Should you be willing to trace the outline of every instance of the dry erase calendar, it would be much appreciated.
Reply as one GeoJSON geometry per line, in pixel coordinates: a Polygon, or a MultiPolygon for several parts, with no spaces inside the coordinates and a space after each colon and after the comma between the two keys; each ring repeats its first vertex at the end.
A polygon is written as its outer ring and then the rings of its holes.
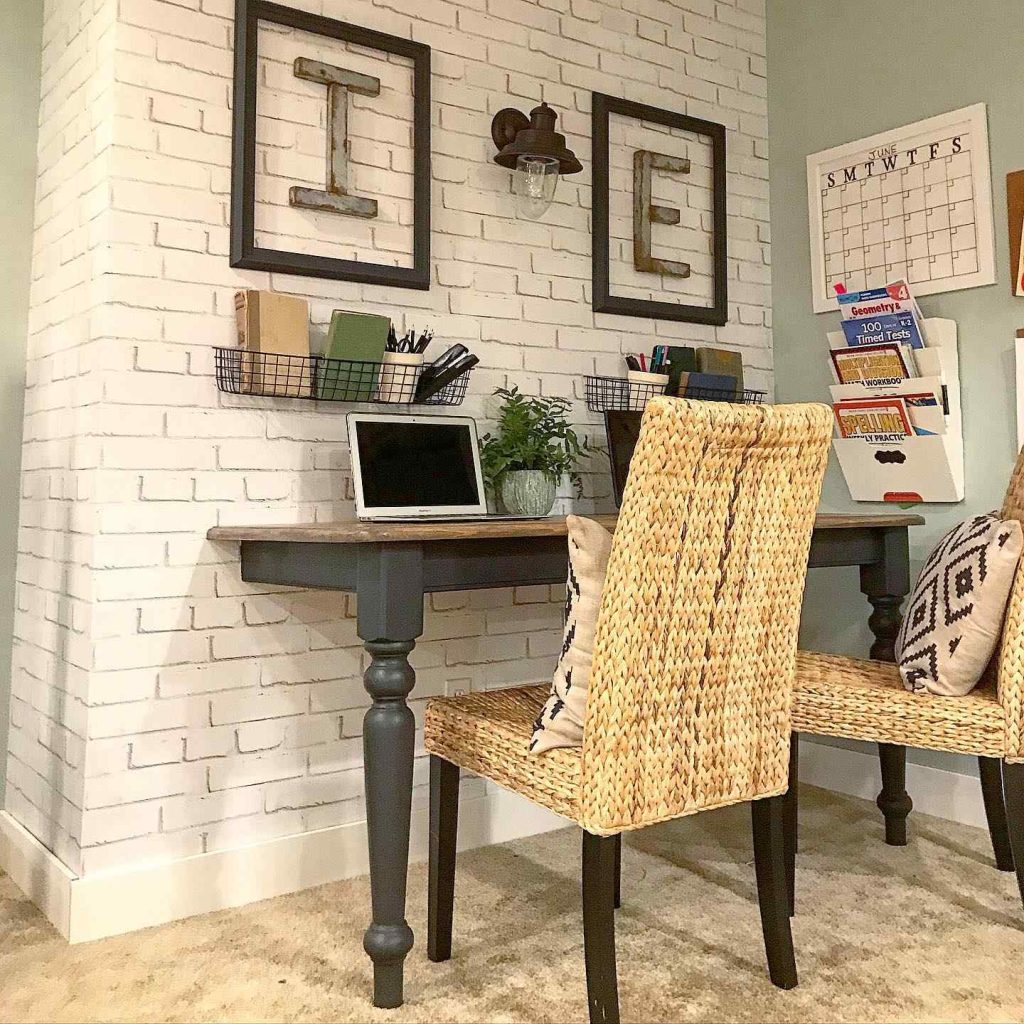
{"type": "Polygon", "coordinates": [[[807,167],[814,310],[819,313],[835,310],[834,284],[839,283],[851,292],[876,287],[899,277],[908,280],[917,296],[995,283],[995,269],[989,153],[985,104],[977,104],[808,156],[807,167]]]}

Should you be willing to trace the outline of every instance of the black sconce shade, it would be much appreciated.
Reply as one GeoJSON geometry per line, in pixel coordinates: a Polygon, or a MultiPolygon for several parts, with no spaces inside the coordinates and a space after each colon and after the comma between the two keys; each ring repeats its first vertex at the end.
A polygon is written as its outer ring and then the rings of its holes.
{"type": "Polygon", "coordinates": [[[497,113],[492,122],[492,138],[499,151],[493,159],[497,164],[514,170],[520,157],[543,157],[557,159],[559,163],[559,173],[563,175],[576,173],[582,170],[582,166],[573,152],[566,147],[565,136],[554,130],[557,114],[545,101],[533,109],[529,120],[521,111],[514,108],[505,108],[497,113]]]}

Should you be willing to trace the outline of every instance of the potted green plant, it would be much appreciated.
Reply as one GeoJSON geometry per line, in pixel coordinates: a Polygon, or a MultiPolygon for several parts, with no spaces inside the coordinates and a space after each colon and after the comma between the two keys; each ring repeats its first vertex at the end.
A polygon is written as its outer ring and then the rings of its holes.
{"type": "Polygon", "coordinates": [[[543,516],[549,513],[554,503],[557,485],[563,474],[567,474],[578,492],[582,495],[582,483],[577,467],[582,457],[590,451],[586,437],[581,441],[566,419],[572,403],[564,398],[527,397],[520,394],[516,386],[509,389],[499,388],[493,393],[503,400],[495,432],[484,435],[481,441],[481,460],[485,482],[500,498],[507,511],[514,514],[543,516]]]}

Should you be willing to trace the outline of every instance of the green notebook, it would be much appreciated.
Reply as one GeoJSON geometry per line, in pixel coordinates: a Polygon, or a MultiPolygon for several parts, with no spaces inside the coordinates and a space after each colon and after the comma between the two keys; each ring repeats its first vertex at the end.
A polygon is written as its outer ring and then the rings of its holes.
{"type": "Polygon", "coordinates": [[[735,377],[737,400],[741,400],[744,388],[743,377],[743,366],[742,357],[740,353],[722,349],[701,347],[697,349],[697,370],[703,373],[735,377]]]}
{"type": "Polygon", "coordinates": [[[667,350],[669,382],[666,394],[681,396],[685,393],[685,385],[681,390],[682,375],[697,370],[696,353],[694,347],[684,346],[669,346],[667,350]]]}
{"type": "Polygon", "coordinates": [[[336,310],[332,314],[324,355],[325,359],[321,361],[317,384],[317,397],[324,399],[347,401],[372,401],[377,388],[379,365],[383,359],[391,320],[388,316],[336,310]]]}

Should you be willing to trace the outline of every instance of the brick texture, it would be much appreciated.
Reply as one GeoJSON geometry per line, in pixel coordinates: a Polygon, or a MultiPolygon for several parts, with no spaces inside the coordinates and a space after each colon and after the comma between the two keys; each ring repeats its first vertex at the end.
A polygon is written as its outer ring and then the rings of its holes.
{"type": "MultiPolygon", "coordinates": [[[[359,819],[364,654],[355,633],[355,598],[246,584],[239,578],[237,548],[207,544],[204,531],[214,524],[327,520],[352,513],[343,407],[218,395],[210,346],[233,344],[233,294],[240,287],[273,288],[309,298],[316,344],[336,306],[388,313],[400,329],[431,325],[443,341],[464,341],[481,357],[464,411],[486,421],[495,385],[575,398],[574,419],[596,440],[601,427],[582,402],[582,374],[619,371],[622,353],[664,342],[716,343],[742,351],[751,386],[772,388],[763,8],[757,0],[416,0],[299,0],[297,6],[426,43],[433,47],[433,282],[429,293],[229,269],[232,4],[214,0],[47,0],[25,435],[7,808],[75,871],[83,873],[184,856],[359,819]],[[590,291],[590,105],[592,89],[721,121],[728,129],[730,323],[721,328],[593,314],[590,291]],[[490,118],[504,105],[530,108],[543,97],[553,105],[585,171],[560,183],[555,206],[537,223],[515,219],[508,172],[491,163],[490,118]]],[[[378,222],[321,221],[322,233],[281,201],[289,183],[322,185],[323,91],[285,73],[301,38],[262,33],[259,232],[317,252],[341,248],[400,264],[409,254],[408,69],[396,60],[381,77],[388,121],[373,120],[362,96],[352,110],[352,187],[382,203],[378,222]]],[[[414,712],[433,694],[549,678],[560,624],[560,587],[432,597],[413,662],[418,673],[414,712]]],[[[696,160],[694,182],[662,199],[683,208],[677,252],[694,263],[693,293],[708,287],[700,233],[708,227],[704,164],[696,160]]],[[[606,461],[599,455],[586,468],[582,500],[563,487],[559,507],[586,512],[611,506],[606,461]]],[[[643,286],[620,267],[623,288],[643,286]]]]}

